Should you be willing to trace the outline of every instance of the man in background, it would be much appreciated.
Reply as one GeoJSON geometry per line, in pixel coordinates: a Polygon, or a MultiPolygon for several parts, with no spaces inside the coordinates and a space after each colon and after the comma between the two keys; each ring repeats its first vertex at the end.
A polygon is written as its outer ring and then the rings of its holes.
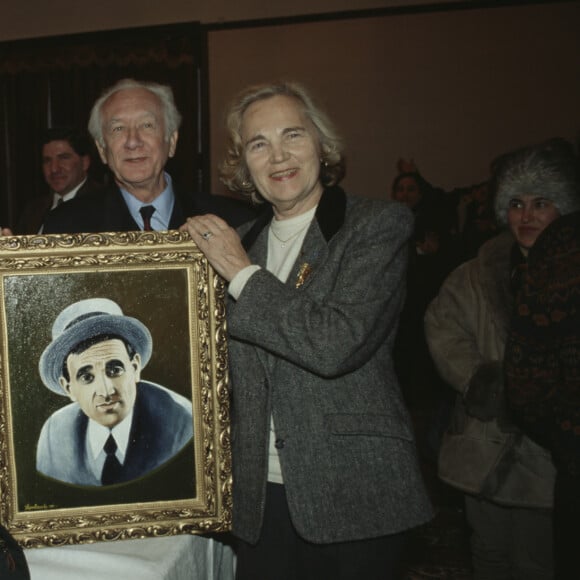
{"type": "Polygon", "coordinates": [[[45,219],[49,212],[64,202],[96,192],[101,187],[88,178],[88,171],[91,164],[91,143],[87,134],[81,131],[68,127],[46,129],[42,139],[42,146],[41,159],[43,175],[49,189],[47,193],[30,201],[25,207],[14,229],[14,234],[33,234],[40,233],[45,219]]]}

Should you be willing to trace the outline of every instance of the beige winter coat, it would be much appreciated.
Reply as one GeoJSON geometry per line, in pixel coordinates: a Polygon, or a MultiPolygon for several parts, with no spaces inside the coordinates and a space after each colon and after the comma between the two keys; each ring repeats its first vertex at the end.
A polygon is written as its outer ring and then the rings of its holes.
{"type": "Polygon", "coordinates": [[[439,469],[440,477],[452,485],[468,493],[479,494],[500,504],[525,507],[551,507],[555,472],[548,452],[513,428],[495,420],[484,422],[466,414],[461,400],[475,372],[482,363],[502,362],[512,307],[512,298],[510,290],[510,255],[514,242],[513,237],[507,232],[488,241],[480,250],[478,257],[463,264],[453,271],[444,283],[439,294],[426,311],[425,326],[427,341],[434,360],[442,378],[461,394],[454,419],[442,445],[439,469]]]}

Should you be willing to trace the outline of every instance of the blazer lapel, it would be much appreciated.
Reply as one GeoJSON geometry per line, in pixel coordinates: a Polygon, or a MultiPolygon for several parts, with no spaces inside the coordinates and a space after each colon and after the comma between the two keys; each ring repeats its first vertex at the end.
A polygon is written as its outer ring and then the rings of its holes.
{"type": "Polygon", "coordinates": [[[93,481],[100,483],[100,479],[96,477],[87,461],[85,450],[86,446],[87,431],[88,425],[88,417],[79,409],[73,425],[73,435],[70,442],[66,442],[72,447],[73,467],[76,471],[75,476],[79,481],[83,481],[88,485],[93,485],[93,481]]]}
{"type": "Polygon", "coordinates": [[[307,233],[300,253],[286,283],[298,289],[307,287],[320,266],[326,260],[328,253],[328,243],[344,224],[346,209],[346,195],[342,189],[336,186],[324,190],[313,221],[307,233]]]}
{"type": "Polygon", "coordinates": [[[256,241],[270,223],[273,216],[273,211],[271,205],[264,206],[254,223],[243,237],[242,240],[242,244],[245,250],[251,255],[251,251],[256,241]]]}
{"type": "Polygon", "coordinates": [[[178,229],[186,220],[185,212],[183,210],[181,200],[176,194],[174,197],[174,204],[172,214],[170,218],[169,229],[178,229]]]}
{"type": "Polygon", "coordinates": [[[344,224],[346,212],[346,195],[343,189],[337,186],[333,186],[325,189],[322,196],[316,211],[316,218],[322,234],[328,243],[332,238],[344,224]]]}
{"type": "Polygon", "coordinates": [[[103,227],[102,231],[137,231],[140,229],[137,223],[133,220],[121,193],[119,189],[115,188],[106,195],[104,206],[103,227]]]}
{"type": "MultiPolygon", "coordinates": [[[[346,209],[346,194],[339,186],[325,188],[317,209],[314,220],[308,230],[300,253],[286,283],[301,288],[308,285],[311,277],[326,258],[328,253],[328,243],[344,224],[346,209]]],[[[242,239],[242,243],[252,261],[262,266],[266,266],[267,256],[268,226],[273,216],[273,210],[269,204],[264,209],[249,230],[242,239]]]]}
{"type": "Polygon", "coordinates": [[[253,263],[257,264],[265,268],[267,263],[268,237],[269,229],[264,227],[258,234],[254,243],[248,250],[248,255],[253,263]]]}

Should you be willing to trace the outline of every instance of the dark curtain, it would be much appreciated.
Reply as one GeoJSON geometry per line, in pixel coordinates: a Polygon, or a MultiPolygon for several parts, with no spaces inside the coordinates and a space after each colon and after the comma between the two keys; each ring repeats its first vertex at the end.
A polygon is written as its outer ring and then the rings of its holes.
{"type": "MultiPolygon", "coordinates": [[[[0,43],[0,129],[0,227],[13,224],[29,199],[46,191],[40,167],[40,140],[44,128],[68,125],[86,128],[92,104],[104,89],[120,79],[128,77],[168,84],[173,89],[177,106],[183,117],[177,152],[167,167],[174,180],[193,193],[201,188],[207,180],[202,162],[207,137],[200,123],[200,81],[205,78],[205,52],[199,25],[189,23],[176,25],[95,33],[13,43],[0,43]]],[[[106,180],[110,175],[94,153],[91,174],[98,180],[106,180]]]]}
{"type": "Polygon", "coordinates": [[[5,227],[11,225],[30,197],[39,194],[42,186],[40,164],[40,156],[37,152],[39,146],[33,141],[40,127],[47,127],[47,94],[48,85],[46,75],[26,71],[18,74],[0,76],[0,100],[1,104],[0,117],[0,226],[5,227]]]}

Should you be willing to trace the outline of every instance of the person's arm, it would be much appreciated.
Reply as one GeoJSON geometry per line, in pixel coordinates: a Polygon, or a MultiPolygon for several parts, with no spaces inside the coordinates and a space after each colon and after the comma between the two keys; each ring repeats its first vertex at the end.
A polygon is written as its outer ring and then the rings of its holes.
{"type": "Polygon", "coordinates": [[[482,328],[481,325],[492,324],[489,318],[484,314],[488,306],[480,304],[484,299],[477,274],[476,261],[471,261],[457,268],[444,283],[437,298],[430,304],[425,317],[425,328],[428,344],[434,361],[442,377],[454,388],[462,394],[466,410],[469,415],[485,422],[497,419],[505,428],[508,424],[505,408],[502,360],[489,360],[480,349],[477,338],[496,332],[494,328],[482,328]]]}
{"type": "Polygon", "coordinates": [[[459,392],[464,393],[477,369],[484,361],[477,344],[477,302],[478,296],[476,284],[473,278],[474,262],[468,262],[455,269],[442,285],[438,295],[431,303],[427,309],[425,317],[425,332],[428,345],[434,362],[442,378],[459,392]]]}

